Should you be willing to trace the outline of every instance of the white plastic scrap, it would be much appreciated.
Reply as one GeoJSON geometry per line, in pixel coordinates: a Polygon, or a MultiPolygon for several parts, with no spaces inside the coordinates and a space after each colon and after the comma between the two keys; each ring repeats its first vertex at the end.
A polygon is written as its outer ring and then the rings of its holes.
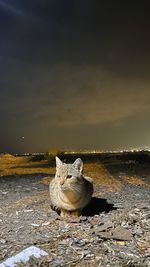
{"type": "Polygon", "coordinates": [[[24,263],[28,262],[31,256],[33,256],[37,258],[39,258],[43,256],[47,256],[49,254],[45,252],[45,251],[38,248],[34,246],[31,246],[27,248],[22,251],[16,255],[9,258],[5,261],[0,264],[0,267],[15,267],[19,262],[23,262],[24,263]]]}

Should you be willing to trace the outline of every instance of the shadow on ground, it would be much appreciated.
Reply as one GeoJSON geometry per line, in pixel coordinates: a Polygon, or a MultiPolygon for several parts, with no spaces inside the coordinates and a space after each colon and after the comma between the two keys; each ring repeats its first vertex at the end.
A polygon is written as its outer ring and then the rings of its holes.
{"type": "MultiPolygon", "coordinates": [[[[118,208],[114,207],[114,204],[109,203],[108,204],[107,199],[100,198],[94,197],[93,197],[91,201],[87,207],[82,210],[82,216],[87,216],[91,217],[95,215],[99,215],[102,212],[108,213],[113,210],[115,210],[118,208]]],[[[57,212],[58,215],[60,215],[60,209],[51,205],[51,209],[57,212]]]]}
{"type": "Polygon", "coordinates": [[[98,215],[102,212],[108,213],[109,212],[113,210],[115,210],[118,208],[114,207],[114,204],[109,203],[108,204],[107,199],[100,198],[94,197],[93,197],[90,203],[87,207],[83,209],[82,214],[84,216],[91,216],[98,215]]]}

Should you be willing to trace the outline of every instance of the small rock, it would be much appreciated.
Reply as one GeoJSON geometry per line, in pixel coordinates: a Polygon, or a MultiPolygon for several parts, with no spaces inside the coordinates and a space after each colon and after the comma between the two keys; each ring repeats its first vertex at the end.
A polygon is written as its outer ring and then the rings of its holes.
{"type": "Polygon", "coordinates": [[[0,239],[0,243],[5,244],[6,242],[6,240],[4,239],[0,239]]]}
{"type": "Polygon", "coordinates": [[[5,195],[9,192],[2,191],[2,194],[5,195]]]}

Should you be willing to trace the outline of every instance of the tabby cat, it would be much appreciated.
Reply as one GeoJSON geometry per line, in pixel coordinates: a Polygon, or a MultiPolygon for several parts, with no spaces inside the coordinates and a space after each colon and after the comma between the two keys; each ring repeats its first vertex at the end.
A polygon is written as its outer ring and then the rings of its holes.
{"type": "Polygon", "coordinates": [[[69,164],[63,163],[57,156],[56,159],[56,173],[54,179],[51,181],[50,186],[50,195],[51,205],[52,209],[60,211],[60,215],[63,217],[70,215],[73,215],[80,216],[81,214],[82,209],[90,202],[93,192],[93,183],[91,178],[84,176],[83,175],[83,163],[81,159],[79,157],[73,164],[69,164]]]}

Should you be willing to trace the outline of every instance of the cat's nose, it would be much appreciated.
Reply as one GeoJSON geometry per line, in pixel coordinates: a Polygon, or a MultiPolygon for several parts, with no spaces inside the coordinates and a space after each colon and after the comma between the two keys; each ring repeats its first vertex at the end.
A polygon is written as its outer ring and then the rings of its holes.
{"type": "Polygon", "coordinates": [[[72,175],[67,175],[67,177],[68,179],[72,177],[72,175]]]}
{"type": "Polygon", "coordinates": [[[60,181],[60,185],[63,185],[65,181],[63,180],[65,179],[61,179],[60,181]]]}

